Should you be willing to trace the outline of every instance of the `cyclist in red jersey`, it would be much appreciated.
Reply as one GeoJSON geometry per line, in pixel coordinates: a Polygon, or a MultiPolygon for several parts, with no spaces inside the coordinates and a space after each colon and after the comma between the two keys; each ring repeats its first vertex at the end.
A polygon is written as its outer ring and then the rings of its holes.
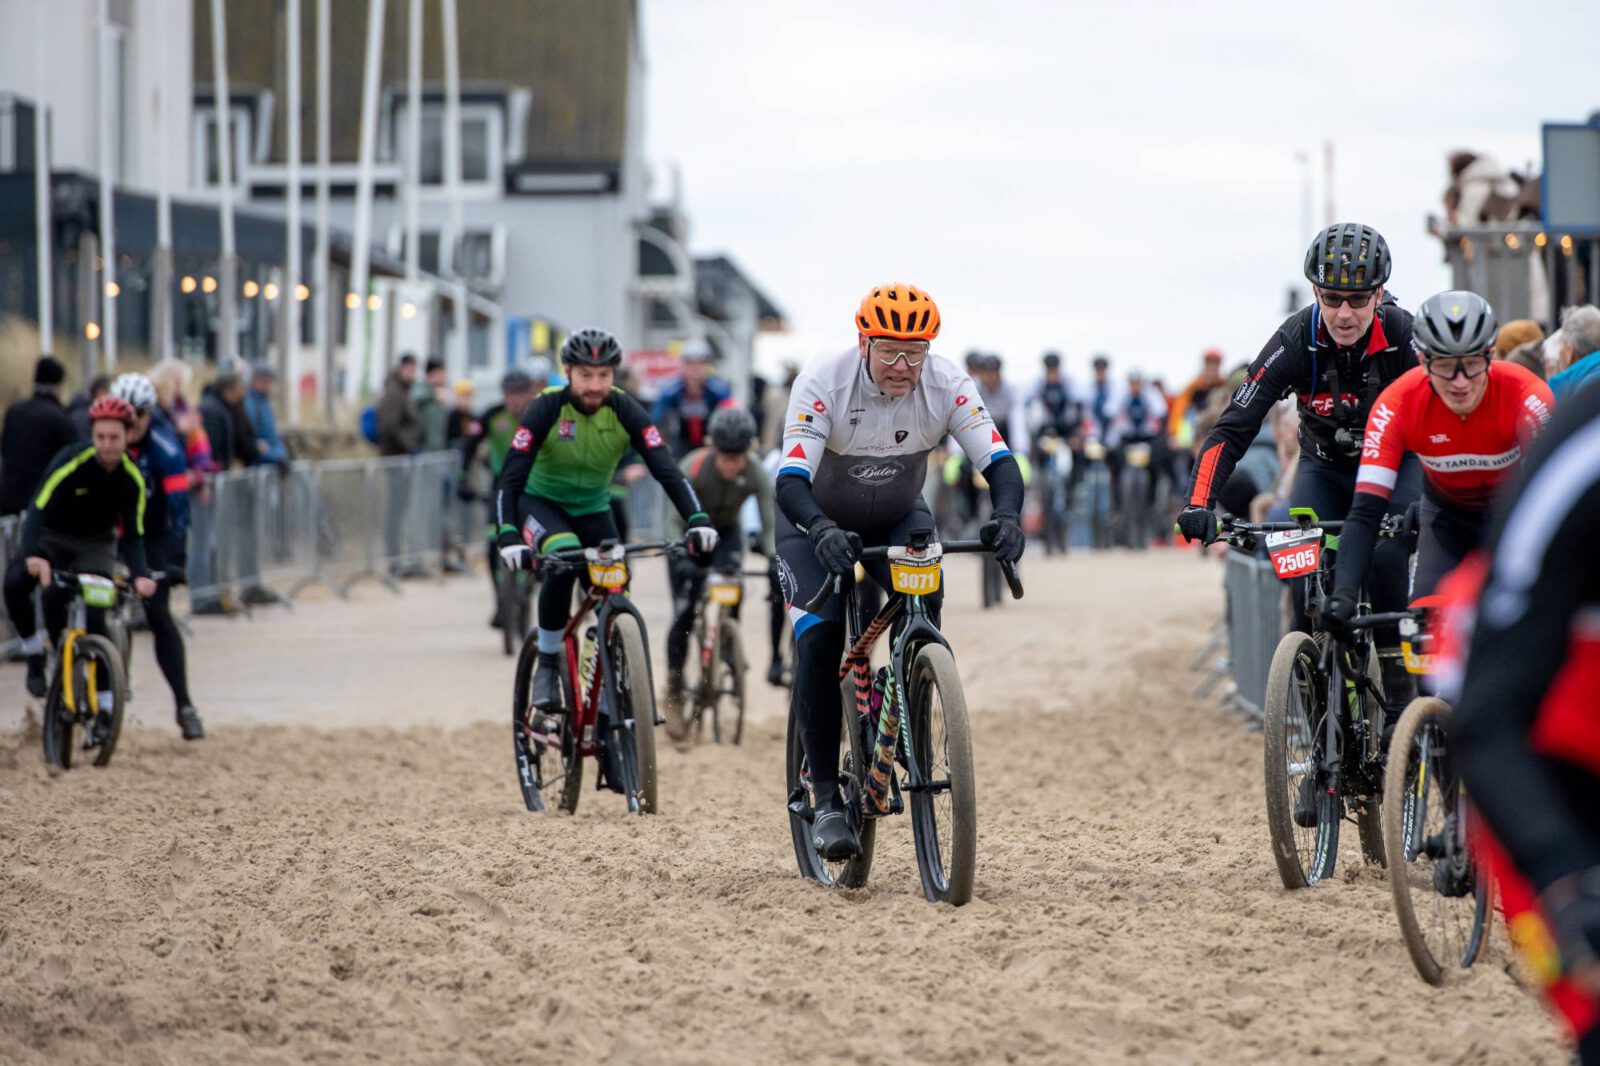
{"type": "Polygon", "coordinates": [[[1480,841],[1493,867],[1511,933],[1553,1006],[1565,1017],[1585,1064],[1600,1064],[1600,697],[1600,559],[1594,552],[1600,533],[1600,389],[1586,389],[1562,406],[1530,455],[1498,512],[1488,539],[1487,575],[1477,606],[1464,669],[1458,678],[1441,677],[1441,691],[1454,705],[1453,749],[1479,818],[1480,841]]]}
{"type": "Polygon", "coordinates": [[[1464,291],[1448,291],[1429,298],[1415,316],[1414,333],[1423,365],[1407,372],[1382,391],[1367,421],[1354,499],[1340,537],[1335,589],[1324,610],[1324,626],[1337,636],[1346,636],[1376,543],[1379,525],[1405,454],[1414,452],[1423,464],[1425,487],[1419,510],[1420,533],[1411,598],[1425,596],[1481,542],[1488,506],[1501,484],[1517,470],[1524,443],[1547,423],[1554,402],[1549,388],[1537,376],[1515,364],[1490,359],[1497,326],[1493,310],[1479,295],[1464,291]]]}

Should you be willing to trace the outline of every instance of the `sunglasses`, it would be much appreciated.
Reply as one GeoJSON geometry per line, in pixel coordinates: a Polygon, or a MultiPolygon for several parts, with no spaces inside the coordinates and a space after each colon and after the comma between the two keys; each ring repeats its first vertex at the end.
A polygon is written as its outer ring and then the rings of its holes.
{"type": "Polygon", "coordinates": [[[871,344],[871,350],[877,357],[879,363],[886,367],[892,367],[903,361],[910,368],[920,367],[929,354],[929,345],[925,342],[885,341],[875,340],[871,344]]]}
{"type": "Polygon", "coordinates": [[[1427,371],[1431,376],[1446,381],[1453,381],[1459,376],[1469,380],[1476,379],[1488,371],[1490,360],[1488,356],[1466,356],[1464,357],[1429,357],[1425,360],[1427,371]]]}
{"type": "Polygon", "coordinates": [[[1336,309],[1345,303],[1354,308],[1363,308],[1367,306],[1376,294],[1372,292],[1362,293],[1348,293],[1342,294],[1325,291],[1318,291],[1317,296],[1319,301],[1325,308],[1336,309]]]}

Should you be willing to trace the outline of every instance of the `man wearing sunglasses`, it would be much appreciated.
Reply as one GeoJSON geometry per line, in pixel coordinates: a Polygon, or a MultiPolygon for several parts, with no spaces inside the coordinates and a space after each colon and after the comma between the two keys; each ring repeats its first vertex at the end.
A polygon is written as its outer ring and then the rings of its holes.
{"type": "Polygon", "coordinates": [[[1335,590],[1324,611],[1324,625],[1337,636],[1346,634],[1378,535],[1378,527],[1405,452],[1418,455],[1425,474],[1425,492],[1419,508],[1419,539],[1410,595],[1413,600],[1431,594],[1442,578],[1482,541],[1488,508],[1500,486],[1517,472],[1526,442],[1546,425],[1555,403],[1550,389],[1538,376],[1516,364],[1491,358],[1498,325],[1492,307],[1478,295],[1464,291],[1447,291],[1429,298],[1418,310],[1414,328],[1422,362],[1382,392],[1367,423],[1354,500],[1341,533],[1335,590]]]}
{"type": "MultiPolygon", "coordinates": [[[[813,844],[821,856],[834,861],[859,854],[860,842],[846,820],[837,777],[842,713],[838,671],[845,635],[839,594],[814,614],[802,610],[833,577],[852,574],[862,546],[905,545],[910,530],[936,528],[922,495],[929,454],[948,433],[988,482],[998,532],[991,549],[1000,560],[1015,561],[1023,553],[1024,537],[1018,521],[1025,490],[1020,468],[971,377],[949,361],[928,351],[941,325],[938,307],[924,290],[895,282],[875,287],[861,302],[855,319],[859,347],[809,366],[794,383],[785,423],[777,482],[779,579],[795,633],[796,665],[792,698],[815,794],[813,844]]],[[[881,589],[890,586],[886,562],[868,564],[867,574],[881,589]]],[[[936,617],[941,598],[937,592],[924,600],[936,617]]]]}
{"type": "MultiPolygon", "coordinates": [[[[1190,481],[1187,505],[1177,518],[1177,529],[1186,539],[1210,542],[1218,534],[1213,504],[1276,402],[1292,394],[1298,405],[1300,454],[1290,495],[1290,506],[1312,508],[1321,520],[1343,520],[1355,493],[1363,431],[1374,402],[1383,389],[1416,365],[1412,315],[1386,296],[1384,287],[1393,265],[1383,236],[1365,225],[1344,222],[1321,231],[1306,253],[1304,273],[1314,287],[1315,301],[1283,322],[1248,369],[1246,377],[1199,450],[1190,481]]],[[[1406,551],[1393,540],[1380,547],[1371,585],[1376,609],[1396,610],[1405,604],[1406,551]]],[[[1384,669],[1384,687],[1398,700],[1410,691],[1410,680],[1400,659],[1398,631],[1391,627],[1376,634],[1384,669]]],[[[1414,458],[1402,463],[1390,496],[1390,512],[1401,514],[1421,493],[1421,472],[1414,458]]],[[[1298,589],[1293,597],[1296,630],[1311,631],[1298,589]]]]}

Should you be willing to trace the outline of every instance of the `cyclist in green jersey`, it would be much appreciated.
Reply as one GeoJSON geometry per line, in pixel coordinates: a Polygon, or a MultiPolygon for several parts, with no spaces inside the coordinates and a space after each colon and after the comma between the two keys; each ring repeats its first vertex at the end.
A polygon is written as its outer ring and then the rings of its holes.
{"type": "MultiPolygon", "coordinates": [[[[486,447],[486,463],[491,476],[491,485],[497,485],[512,441],[522,417],[535,394],[535,382],[531,375],[520,369],[511,369],[501,380],[502,402],[488,409],[469,427],[460,444],[462,465],[457,487],[457,497],[469,503],[476,497],[470,483],[471,471],[480,448],[486,447]]],[[[487,546],[488,572],[492,592],[497,596],[496,573],[500,565],[497,541],[496,493],[492,488],[487,497],[487,546]]],[[[493,626],[502,624],[497,610],[492,619],[493,626]]]]}
{"type": "MultiPolygon", "coordinates": [[[[532,569],[539,554],[580,546],[591,547],[619,537],[612,513],[609,486],[621,458],[630,446],[636,450],[686,523],[685,544],[692,557],[708,557],[716,547],[717,533],[644,406],[614,386],[614,372],[623,355],[614,336],[600,329],[582,329],[569,336],[560,354],[570,380],[567,386],[549,389],[528,406],[511,442],[501,474],[496,501],[499,555],[509,569],[532,569]]],[[[558,658],[577,574],[566,571],[551,575],[543,582],[538,601],[538,663],[532,682],[531,703],[548,707],[559,700],[558,658]]]]}

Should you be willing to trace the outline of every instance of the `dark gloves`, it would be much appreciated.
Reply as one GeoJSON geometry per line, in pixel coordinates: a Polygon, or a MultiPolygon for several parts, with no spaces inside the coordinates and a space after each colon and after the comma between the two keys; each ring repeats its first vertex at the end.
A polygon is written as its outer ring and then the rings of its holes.
{"type": "Polygon", "coordinates": [[[830,574],[844,576],[852,573],[861,552],[860,537],[842,530],[834,521],[824,519],[813,524],[807,532],[808,538],[820,562],[830,574]]]}
{"type": "Polygon", "coordinates": [[[991,516],[996,528],[989,546],[992,553],[997,560],[1004,563],[1016,563],[1025,551],[1026,539],[1020,524],[1018,514],[1009,510],[994,510],[991,516]]]}
{"type": "Polygon", "coordinates": [[[1352,637],[1353,631],[1350,625],[1356,614],[1357,608],[1356,596],[1348,592],[1336,590],[1325,602],[1319,620],[1321,627],[1337,640],[1346,641],[1352,637]]]}
{"type": "Polygon", "coordinates": [[[1549,921],[1551,935],[1556,945],[1562,974],[1593,991],[1600,982],[1600,867],[1576,872],[1553,883],[1540,897],[1540,903],[1549,921]]]}
{"type": "Polygon", "coordinates": [[[457,499],[463,502],[470,503],[474,501],[477,497],[469,482],[464,478],[457,482],[455,493],[457,499]]]}
{"type": "Polygon", "coordinates": [[[164,575],[162,583],[169,587],[175,588],[187,584],[186,566],[183,561],[168,562],[162,569],[164,575]]]}
{"type": "Polygon", "coordinates": [[[719,539],[718,531],[712,526],[708,516],[702,513],[696,513],[687,520],[684,543],[690,558],[702,566],[709,566],[719,539]]]}
{"type": "Polygon", "coordinates": [[[1190,504],[1176,518],[1175,529],[1188,543],[1198,540],[1203,544],[1209,544],[1217,539],[1217,521],[1212,511],[1208,508],[1190,504]]]}

